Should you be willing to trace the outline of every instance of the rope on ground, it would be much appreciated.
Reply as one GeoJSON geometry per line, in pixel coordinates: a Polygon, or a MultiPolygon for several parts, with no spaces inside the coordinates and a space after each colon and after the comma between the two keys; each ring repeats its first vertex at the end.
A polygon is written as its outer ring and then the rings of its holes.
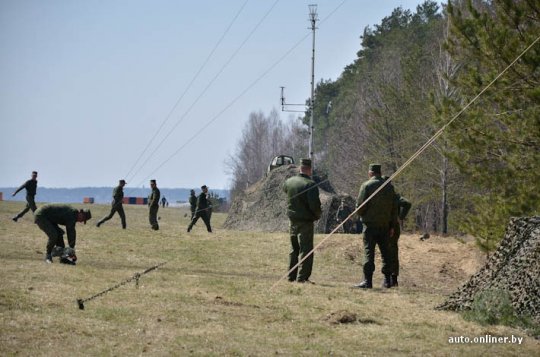
{"type": "Polygon", "coordinates": [[[118,288],[134,280],[135,280],[135,285],[138,289],[139,280],[141,276],[146,274],[162,266],[168,262],[164,262],[157,265],[151,267],[147,269],[140,273],[136,273],[131,277],[123,281],[92,296],[85,299],[77,299],[77,303],[80,310],[84,310],[84,303],[92,300],[118,288]]]}
{"type": "Polygon", "coordinates": [[[359,206],[344,220],[337,226],[320,242],[293,267],[275,283],[268,289],[271,291],[284,279],[293,271],[296,269],[324,243],[328,239],[363,207],[380,191],[396,177],[433,143],[436,139],[440,137],[446,128],[450,125],[466,110],[485,92],[503,75],[527,52],[540,40],[540,36],[535,40],[501,72],[481,91],[466,105],[450,120],[444,125],[419,149],[386,180],[382,185],[359,206]]]}

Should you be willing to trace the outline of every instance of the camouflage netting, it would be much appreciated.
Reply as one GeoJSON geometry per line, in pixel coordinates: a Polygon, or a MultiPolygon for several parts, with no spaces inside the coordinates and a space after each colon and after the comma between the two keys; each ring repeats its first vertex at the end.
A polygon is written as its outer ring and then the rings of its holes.
{"type": "MultiPolygon", "coordinates": [[[[267,176],[245,190],[242,194],[238,194],[233,201],[227,218],[224,224],[224,228],[245,231],[288,232],[289,222],[287,215],[287,198],[282,189],[283,182],[290,177],[298,174],[298,167],[293,165],[279,167],[271,171],[267,176]]],[[[345,208],[340,215],[345,217],[354,211],[355,201],[351,196],[344,194],[337,194],[327,180],[318,186],[322,208],[322,215],[320,220],[316,222],[315,229],[317,233],[329,233],[338,225],[337,218],[338,209],[343,198],[345,208]]],[[[350,221],[345,224],[345,232],[351,232],[354,226],[350,221]]],[[[316,183],[324,180],[319,180],[315,178],[316,183]]]]}
{"type": "Polygon", "coordinates": [[[449,297],[443,304],[437,307],[440,309],[460,311],[470,309],[473,301],[479,294],[488,290],[498,290],[507,292],[515,311],[520,315],[532,317],[536,322],[540,322],[540,216],[524,218],[512,218],[506,230],[505,236],[496,252],[490,257],[483,268],[477,273],[463,286],[449,297]]]}

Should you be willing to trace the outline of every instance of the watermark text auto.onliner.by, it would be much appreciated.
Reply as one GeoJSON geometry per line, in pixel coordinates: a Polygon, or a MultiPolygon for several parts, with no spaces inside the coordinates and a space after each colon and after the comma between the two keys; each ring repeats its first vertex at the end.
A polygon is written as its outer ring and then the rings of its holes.
{"type": "Polygon", "coordinates": [[[515,336],[514,335],[508,336],[501,336],[486,335],[482,336],[471,337],[465,336],[450,336],[447,341],[451,344],[516,344],[521,345],[523,341],[523,337],[515,336]]]}

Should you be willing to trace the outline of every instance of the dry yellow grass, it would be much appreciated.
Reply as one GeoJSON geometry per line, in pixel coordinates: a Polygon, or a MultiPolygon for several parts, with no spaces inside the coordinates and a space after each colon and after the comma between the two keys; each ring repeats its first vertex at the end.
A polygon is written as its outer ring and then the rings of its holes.
{"type": "Polygon", "coordinates": [[[122,230],[117,216],[98,229],[93,224],[109,211],[107,206],[91,206],[94,218],[85,226],[79,224],[77,243],[78,266],[43,263],[46,236],[32,223],[31,214],[14,224],[10,218],[22,207],[22,203],[0,202],[0,255],[2,266],[0,277],[0,355],[7,355],[285,355],[399,355],[412,354],[435,355],[540,355],[540,343],[519,330],[502,326],[483,326],[463,320],[458,314],[433,309],[483,263],[471,242],[463,244],[451,238],[434,237],[422,243],[414,236],[403,236],[401,243],[402,279],[400,288],[387,290],[380,288],[380,263],[377,264],[376,287],[370,291],[360,291],[349,288],[361,278],[359,235],[335,235],[316,253],[313,278],[317,285],[293,284],[283,281],[272,291],[268,290],[286,271],[289,246],[287,234],[275,234],[227,231],[219,228],[225,217],[222,213],[213,215],[214,234],[207,234],[201,221],[189,235],[184,211],[176,208],[160,209],[160,232],[150,231],[146,207],[126,206],[128,229],[122,230]],[[483,335],[524,337],[524,344],[449,344],[450,336],[478,337],[483,335]],[[164,266],[141,277],[138,286],[131,282],[86,303],[85,310],[78,310],[76,299],[89,297],[161,262],[167,262],[164,266]]]}

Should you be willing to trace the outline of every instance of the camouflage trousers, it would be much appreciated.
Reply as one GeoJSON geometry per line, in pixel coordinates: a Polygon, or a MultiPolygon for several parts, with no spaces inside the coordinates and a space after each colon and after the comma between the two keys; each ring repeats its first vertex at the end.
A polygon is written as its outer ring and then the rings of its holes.
{"type": "MultiPolygon", "coordinates": [[[[52,222],[45,217],[41,216],[35,216],[35,222],[42,231],[45,232],[48,237],[48,242],[46,248],[47,255],[51,254],[54,247],[56,246],[64,248],[65,246],[63,235],[65,233],[57,224],[52,222]]],[[[68,236],[68,243],[71,248],[75,248],[75,239],[69,240],[68,236]]]]}
{"type": "Polygon", "coordinates": [[[368,278],[372,277],[375,270],[375,252],[376,246],[379,246],[382,258],[382,267],[381,271],[385,276],[391,274],[390,258],[388,249],[389,237],[389,228],[385,227],[375,227],[367,225],[366,226],[363,237],[364,249],[364,257],[363,272],[365,277],[368,278]]]}
{"type": "Polygon", "coordinates": [[[101,219],[97,224],[101,224],[109,220],[113,217],[116,212],[119,214],[121,221],[122,226],[125,230],[126,226],[126,218],[122,203],[118,204],[113,203],[109,215],[101,219]]]}
{"type": "Polygon", "coordinates": [[[290,272],[288,276],[289,281],[304,281],[308,280],[312,272],[312,270],[314,255],[312,254],[297,267],[291,271],[290,270],[301,260],[313,249],[314,231],[314,222],[296,222],[290,221],[290,233],[291,251],[289,255],[289,270],[290,272]]]}
{"type": "Polygon", "coordinates": [[[35,212],[37,208],[37,205],[36,207],[34,196],[27,195],[26,198],[27,203],[24,209],[16,215],[16,217],[17,219],[23,217],[28,211],[32,210],[32,212],[35,212]]]}
{"type": "Polygon", "coordinates": [[[157,219],[157,215],[159,208],[159,206],[150,206],[149,209],[149,222],[153,230],[159,230],[158,220],[157,219]]]}

